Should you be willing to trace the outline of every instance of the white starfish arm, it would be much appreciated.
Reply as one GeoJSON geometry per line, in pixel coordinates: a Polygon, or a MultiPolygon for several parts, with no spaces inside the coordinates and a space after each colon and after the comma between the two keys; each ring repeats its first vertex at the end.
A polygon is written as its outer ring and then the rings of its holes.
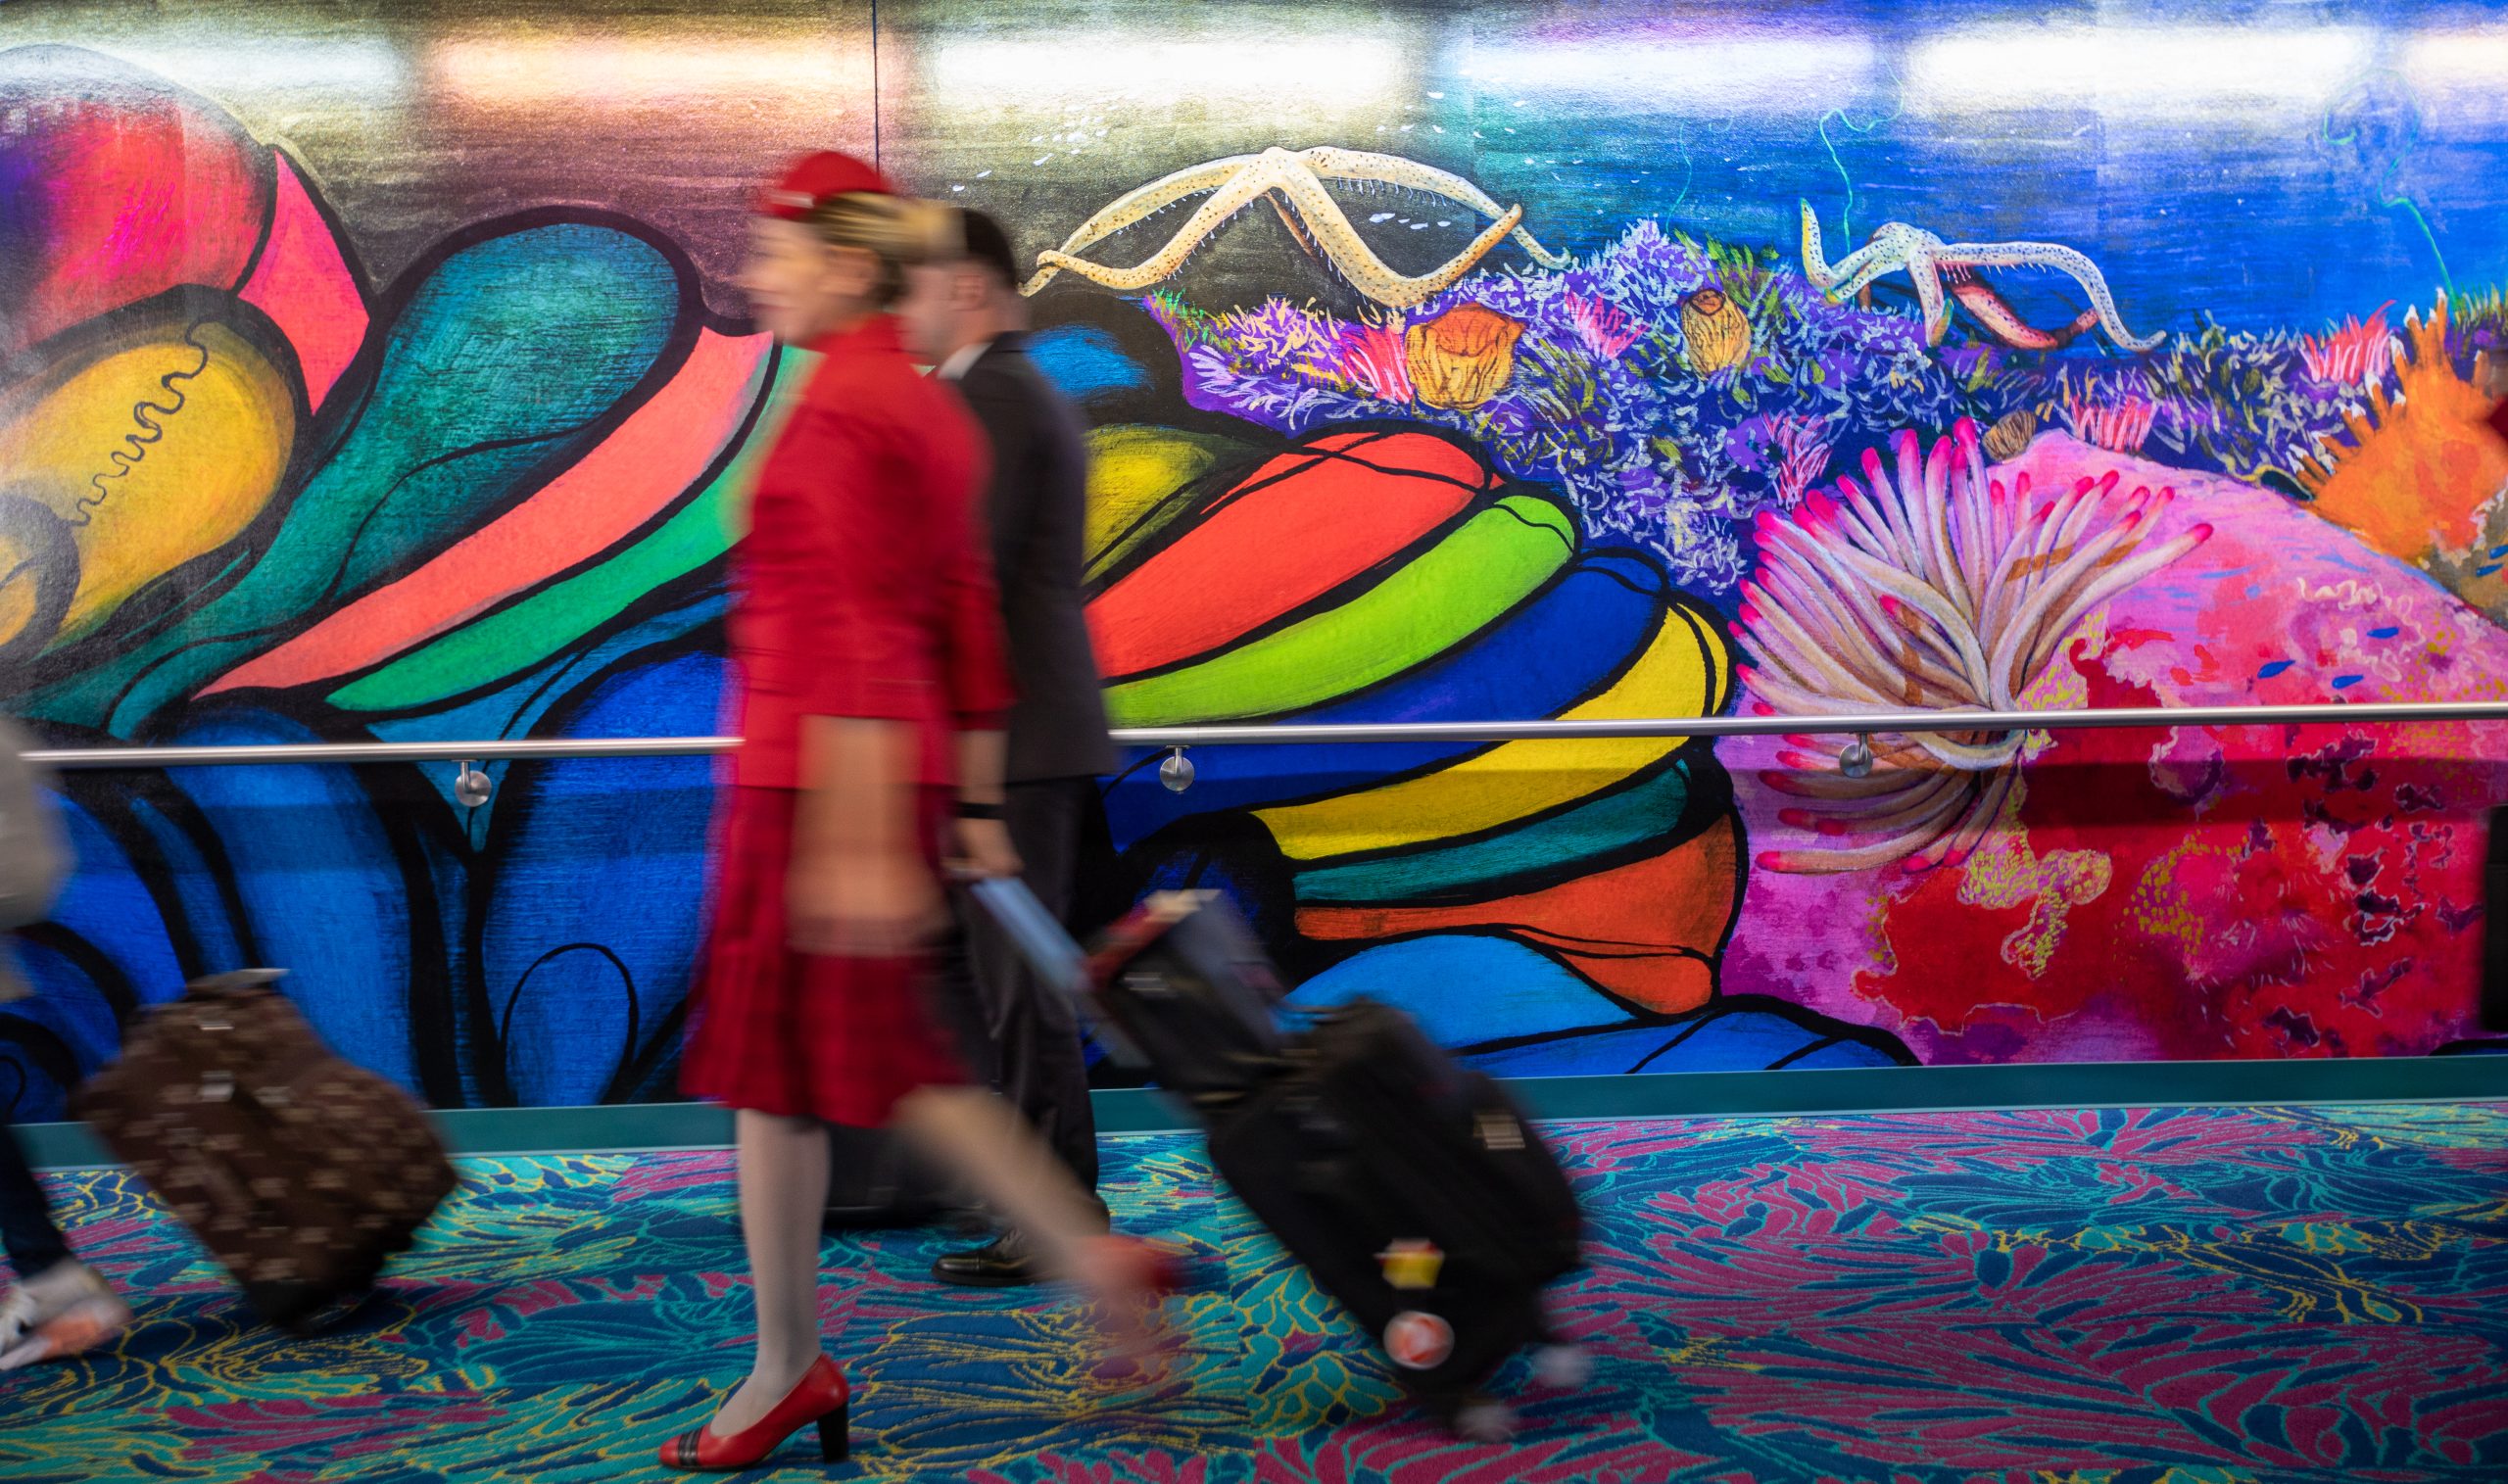
{"type": "MultiPolygon", "coordinates": [[[[1471,181],[1436,168],[1399,156],[1320,145],[1294,154],[1320,178],[1392,185],[1437,196],[1468,207],[1492,219],[1515,215],[1519,221],[1521,208],[1504,208],[1471,181]]],[[[1554,270],[1568,266],[1569,257],[1548,250],[1519,225],[1512,233],[1516,241],[1537,263],[1554,270]]],[[[1265,157],[1289,151],[1267,151],[1265,157]]]]}
{"type": "MultiPolygon", "coordinates": [[[[1088,218],[1061,244],[1058,253],[1066,256],[1078,254],[1099,241],[1140,221],[1191,195],[1217,190],[1259,162],[1260,156],[1249,155],[1227,158],[1179,170],[1127,193],[1088,218]]],[[[1033,295],[1055,275],[1057,267],[1041,267],[1021,290],[1023,295],[1033,295]]]]}
{"type": "Polygon", "coordinates": [[[1880,229],[1871,241],[1832,266],[1831,271],[1838,281],[1825,291],[1831,302],[1842,302],[1857,295],[1883,276],[1905,267],[1909,259],[1924,248],[1920,235],[1894,222],[1880,229]]]}
{"type": "Polygon", "coordinates": [[[1296,167],[1292,156],[1290,168],[1279,168],[1274,185],[1290,203],[1326,254],[1327,261],[1365,295],[1393,309],[1411,309],[1454,283],[1502,240],[1519,227],[1521,207],[1497,210],[1497,219],[1457,256],[1436,269],[1417,276],[1399,273],[1374,253],[1313,172],[1296,167]]]}
{"type": "Polygon", "coordinates": [[[1906,258],[1906,268],[1917,295],[1928,346],[1940,346],[1946,336],[1949,324],[1948,309],[1935,259],[1929,251],[1911,250],[1906,258]]]}
{"type": "Polygon", "coordinates": [[[1040,270],[1024,292],[1033,292],[1058,269],[1069,269],[1107,287],[1123,291],[1142,289],[1171,276],[1195,247],[1218,225],[1266,192],[1282,185],[1278,172],[1268,160],[1257,158],[1247,163],[1215,191],[1170,239],[1135,267],[1125,269],[1101,265],[1057,250],[1039,254],[1040,270]]]}
{"type": "MultiPolygon", "coordinates": [[[[1039,254],[1040,270],[1025,292],[1033,292],[1057,271],[1070,270],[1119,292],[1142,289],[1170,277],[1212,231],[1265,192],[1276,191],[1289,203],[1330,263],[1371,299],[1393,308],[1411,309],[1452,284],[1520,224],[1521,208],[1498,210],[1496,220],[1457,257],[1426,274],[1405,275],[1389,266],[1368,247],[1303,157],[1277,148],[1243,161],[1164,245],[1130,269],[1096,263],[1061,250],[1039,254]]],[[[1160,192],[1170,201],[1195,188],[1171,176],[1160,192]]],[[[1179,173],[1203,177],[1215,167],[1179,173]]]]}
{"type": "Polygon", "coordinates": [[[2103,274],[2087,255],[2061,244],[2023,241],[2001,244],[1977,243],[1945,244],[1935,251],[1939,262],[1963,267],[2044,267],[2063,272],[2079,283],[2089,297],[2103,328],[2119,346],[2136,352],[2153,349],[2165,338],[2165,330],[2146,337],[2134,337],[2126,328],[2103,274]]]}

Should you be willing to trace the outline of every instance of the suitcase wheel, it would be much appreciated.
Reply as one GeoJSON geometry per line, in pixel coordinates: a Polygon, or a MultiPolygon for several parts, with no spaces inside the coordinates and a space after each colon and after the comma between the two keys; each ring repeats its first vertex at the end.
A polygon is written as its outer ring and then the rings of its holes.
{"type": "Polygon", "coordinates": [[[1589,1383],[1594,1372],[1594,1363],[1590,1354],[1580,1347],[1563,1343],[1549,1343],[1536,1348],[1532,1358],[1532,1374],[1537,1385],[1556,1390],[1579,1390],[1589,1383]]]}
{"type": "Polygon", "coordinates": [[[1517,1431],[1518,1417],[1513,1408],[1502,1402],[1484,1397],[1476,1397],[1463,1403],[1452,1415],[1449,1426],[1455,1436],[1465,1441],[1487,1445],[1503,1444],[1511,1441],[1517,1431]]]}

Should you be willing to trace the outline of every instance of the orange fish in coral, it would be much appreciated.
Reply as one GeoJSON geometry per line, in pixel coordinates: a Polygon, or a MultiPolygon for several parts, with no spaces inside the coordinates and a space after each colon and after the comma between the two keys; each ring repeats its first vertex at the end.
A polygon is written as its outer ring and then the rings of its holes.
{"type": "Polygon", "coordinates": [[[2382,384],[2369,388],[2370,408],[2346,416],[2352,446],[2327,446],[2318,459],[2302,459],[2296,479],[2313,497],[2313,512],[2353,532],[2387,554],[2419,565],[2443,552],[2461,552],[2479,539],[2477,509],[2508,484],[2508,450],[2485,424],[2493,405],[2457,373],[2447,354],[2448,307],[2443,297],[2425,321],[2416,311],[2405,318],[2406,357],[2394,366],[2401,395],[2389,401],[2382,384]]]}
{"type": "Polygon", "coordinates": [[[1448,409],[1468,409],[1488,401],[1504,388],[1513,372],[1515,347],[1524,328],[1521,322],[1479,305],[1464,304],[1430,320],[1409,326],[1404,343],[1410,377],[1421,401],[1448,409]]]}

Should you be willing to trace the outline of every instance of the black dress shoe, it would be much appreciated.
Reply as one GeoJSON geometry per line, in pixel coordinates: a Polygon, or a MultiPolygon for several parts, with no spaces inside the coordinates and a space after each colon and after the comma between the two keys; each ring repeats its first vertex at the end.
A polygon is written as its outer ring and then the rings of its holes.
{"type": "Polygon", "coordinates": [[[960,1286],[995,1288],[1025,1286],[1035,1283],[1040,1274],[1024,1239],[1013,1229],[981,1248],[941,1255],[933,1265],[933,1276],[940,1281],[960,1286]]]}

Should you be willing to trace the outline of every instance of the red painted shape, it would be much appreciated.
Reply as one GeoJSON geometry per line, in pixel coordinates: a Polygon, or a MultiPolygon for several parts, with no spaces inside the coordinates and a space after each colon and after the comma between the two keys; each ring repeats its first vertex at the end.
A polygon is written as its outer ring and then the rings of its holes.
{"type": "Polygon", "coordinates": [[[1418,433],[1327,435],[1271,459],[1205,510],[1182,537],[1123,577],[1088,605],[1088,619],[1101,667],[1109,680],[1143,673],[1219,647],[1378,565],[1460,512],[1490,486],[1493,478],[1470,455],[1441,440],[1418,433]]]}
{"type": "Polygon", "coordinates": [[[303,374],[310,407],[318,410],[362,343],[370,319],[357,282],[328,224],[314,205],[291,161],[283,154],[275,156],[277,174],[272,224],[263,255],[238,296],[269,315],[294,346],[303,374]]]}
{"type": "Polygon", "coordinates": [[[767,336],[730,338],[704,330],[677,374],[594,450],[528,500],[437,555],[414,573],[340,608],[298,637],[225,674],[202,693],[307,685],[364,669],[466,622],[503,600],[602,552],[653,518],[702,474],[741,425],[754,397],[767,336]]]}
{"type": "Polygon", "coordinates": [[[201,101],[125,63],[91,53],[48,47],[24,49],[15,63],[0,59],[0,121],[13,136],[0,156],[0,249],[15,259],[0,279],[0,360],[91,317],[185,284],[232,289],[262,236],[265,153],[236,124],[201,101]]]}

